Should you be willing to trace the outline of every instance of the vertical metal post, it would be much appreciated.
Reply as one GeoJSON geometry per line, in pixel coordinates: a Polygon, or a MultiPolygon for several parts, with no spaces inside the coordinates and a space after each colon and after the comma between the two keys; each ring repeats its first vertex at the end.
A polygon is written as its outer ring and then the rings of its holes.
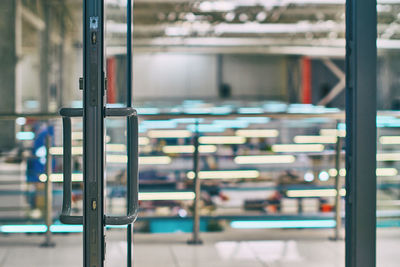
{"type": "Polygon", "coordinates": [[[104,0],[84,0],[84,14],[83,18],[84,32],[84,65],[83,69],[84,75],[83,117],[84,129],[84,136],[83,145],[84,149],[83,158],[84,190],[84,214],[83,218],[84,258],[84,267],[103,267],[105,255],[104,220],[104,149],[105,151],[104,136],[105,97],[104,54],[104,0]]]}
{"type": "Polygon", "coordinates": [[[298,213],[301,214],[303,213],[303,207],[302,198],[297,198],[298,213]]]}
{"type": "Polygon", "coordinates": [[[46,175],[47,177],[45,185],[45,221],[47,228],[47,230],[45,236],[45,240],[41,245],[41,247],[54,247],[55,243],[51,240],[51,233],[50,228],[53,222],[52,201],[53,201],[52,192],[53,191],[51,177],[50,179],[52,172],[52,157],[49,151],[50,151],[51,143],[51,136],[47,134],[46,139],[46,175]]]}
{"type": "Polygon", "coordinates": [[[199,176],[200,165],[199,162],[199,123],[200,122],[196,121],[196,129],[194,137],[194,147],[193,162],[194,180],[194,184],[195,198],[193,204],[193,226],[192,239],[188,241],[188,244],[198,245],[203,243],[199,236],[200,228],[200,213],[199,208],[200,210],[201,190],[201,182],[199,176]]]}
{"type": "Polygon", "coordinates": [[[376,100],[377,88],[376,72],[377,50],[376,44],[377,30],[377,21],[376,0],[346,0],[346,7],[346,127],[347,131],[346,140],[346,223],[346,267],[376,267],[376,262],[376,100]]]}
{"type": "MultiPolygon", "coordinates": [[[[132,62],[132,55],[133,57],[132,48],[132,8],[133,8],[132,4],[132,0],[127,0],[127,81],[126,79],[127,85],[127,107],[132,107],[132,79],[133,75],[132,62]]],[[[127,266],[129,267],[133,266],[133,261],[132,257],[133,251],[132,252],[133,246],[133,231],[134,229],[133,224],[128,224],[127,229],[127,266]]],[[[127,171],[129,174],[129,170],[132,166],[131,158],[128,157],[128,164],[127,168],[129,169],[127,171]]],[[[128,122],[127,127],[127,136],[130,136],[130,132],[132,130],[128,122]]],[[[131,140],[128,137],[127,144],[129,148],[131,140]]],[[[129,178],[127,182],[128,184],[128,188],[130,188],[130,183],[132,182],[129,178]]],[[[131,198],[129,194],[127,197],[128,200],[131,198]]],[[[128,204],[129,205],[133,204],[128,201],[128,204]]],[[[130,206],[128,206],[128,211],[130,210],[130,206]]],[[[128,189],[128,194],[130,193],[128,189]]]]}
{"type": "MultiPolygon", "coordinates": [[[[20,46],[19,32],[21,20],[19,2],[12,0],[4,0],[0,2],[0,16],[2,21],[0,24],[0,34],[1,38],[0,45],[0,57],[1,59],[0,70],[1,92],[4,97],[0,98],[0,113],[13,113],[17,111],[17,106],[20,102],[22,103],[18,97],[21,92],[19,89],[19,81],[23,80],[18,78],[19,73],[18,68],[22,60],[18,60],[20,55],[18,54],[20,46]]],[[[16,130],[14,121],[0,121],[0,150],[10,150],[16,147],[15,136],[15,132],[16,130]]]]}
{"type": "MultiPolygon", "coordinates": [[[[64,52],[65,48],[64,43],[62,41],[58,47],[58,53],[59,75],[57,93],[57,101],[58,107],[62,107],[63,105],[64,78],[64,52]]],[[[60,20],[60,32],[61,38],[65,39],[65,24],[64,20],[60,20]]]]}
{"type": "Polygon", "coordinates": [[[336,224],[335,231],[334,240],[340,240],[341,238],[341,232],[340,234],[342,224],[341,211],[341,187],[342,187],[340,175],[341,162],[342,140],[342,139],[338,134],[337,138],[336,147],[335,164],[335,168],[337,171],[335,179],[336,198],[335,201],[335,216],[336,224]]]}
{"type": "Polygon", "coordinates": [[[47,1],[43,1],[42,8],[43,8],[45,27],[42,32],[41,35],[40,63],[40,84],[41,88],[40,99],[40,106],[41,112],[45,113],[49,111],[48,109],[49,105],[50,96],[49,87],[49,78],[50,62],[49,58],[50,52],[50,41],[51,27],[50,18],[51,14],[50,7],[50,3],[47,1]]]}

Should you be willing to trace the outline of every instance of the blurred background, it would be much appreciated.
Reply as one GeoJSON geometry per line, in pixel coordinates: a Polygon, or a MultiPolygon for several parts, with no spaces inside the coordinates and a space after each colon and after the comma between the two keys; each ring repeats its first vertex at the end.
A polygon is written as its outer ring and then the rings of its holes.
{"type": "MultiPolygon", "coordinates": [[[[344,156],[346,128],[344,122],[345,94],[345,17],[343,0],[214,0],[134,0],[133,102],[140,116],[140,213],[134,230],[139,233],[192,233],[194,162],[199,163],[201,186],[200,213],[200,231],[205,232],[219,232],[222,239],[247,229],[326,229],[324,238],[340,239],[344,234],[340,225],[344,217],[345,175],[344,156]]],[[[82,231],[81,227],[64,226],[58,221],[62,200],[62,124],[58,111],[60,107],[82,107],[82,92],[79,88],[79,80],[82,75],[82,0],[1,0],[0,5],[0,89],[0,240],[1,246],[7,246],[6,236],[15,233],[42,235],[45,231],[45,182],[52,181],[52,233],[76,235],[82,231]],[[51,175],[45,168],[50,159],[51,175]]],[[[378,0],[378,67],[377,128],[378,133],[377,204],[378,227],[396,229],[400,226],[400,1],[378,0]]],[[[126,0],[106,0],[106,56],[107,100],[109,107],[120,107],[126,104],[126,0]]],[[[126,122],[121,119],[107,119],[106,156],[107,214],[121,215],[126,211],[126,122]]],[[[73,213],[82,214],[82,119],[73,119],[73,213]]],[[[118,234],[118,228],[109,230],[118,234]]]]}

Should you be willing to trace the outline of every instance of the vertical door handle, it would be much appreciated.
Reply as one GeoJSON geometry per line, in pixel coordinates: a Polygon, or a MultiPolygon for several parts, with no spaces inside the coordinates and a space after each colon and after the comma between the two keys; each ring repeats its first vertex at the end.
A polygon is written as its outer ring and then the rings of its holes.
{"type": "Polygon", "coordinates": [[[127,175],[127,207],[128,211],[126,216],[105,216],[105,225],[125,225],[133,223],[136,219],[138,214],[139,205],[138,200],[138,194],[139,186],[138,175],[139,153],[138,146],[139,148],[138,139],[138,118],[136,110],[132,108],[114,108],[112,109],[106,109],[106,116],[111,117],[118,117],[123,116],[127,117],[128,123],[129,132],[127,143],[128,144],[127,149],[128,160],[127,175]]]}
{"type": "MultiPolygon", "coordinates": [[[[129,196],[127,200],[127,215],[123,216],[105,216],[105,225],[125,225],[133,223],[137,218],[139,206],[138,195],[139,186],[138,167],[139,163],[138,138],[138,118],[136,110],[132,108],[108,108],[106,111],[106,117],[127,117],[129,132],[127,146],[128,165],[127,178],[127,195],[129,196]]],[[[83,224],[83,216],[71,216],[72,180],[72,136],[71,117],[83,117],[83,109],[69,108],[64,108],[60,110],[60,114],[63,118],[63,150],[64,154],[63,161],[63,199],[62,212],[60,216],[60,221],[65,224],[83,224]]]]}
{"type": "MultiPolygon", "coordinates": [[[[83,115],[83,109],[78,109],[64,108],[60,110],[60,114],[63,118],[63,182],[63,199],[62,212],[60,216],[60,221],[65,224],[83,224],[83,216],[70,216],[71,212],[72,186],[72,136],[71,117],[79,117],[83,115]]],[[[47,178],[50,179],[50,177],[47,178]]]]}

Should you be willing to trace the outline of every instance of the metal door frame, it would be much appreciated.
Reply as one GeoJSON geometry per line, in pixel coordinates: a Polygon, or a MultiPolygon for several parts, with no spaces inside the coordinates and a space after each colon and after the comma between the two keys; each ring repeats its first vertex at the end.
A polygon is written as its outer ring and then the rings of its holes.
{"type": "Polygon", "coordinates": [[[104,127],[105,109],[105,84],[104,51],[104,0],[85,0],[83,10],[84,14],[83,49],[83,75],[84,79],[83,102],[83,166],[84,188],[83,230],[84,240],[84,266],[91,267],[102,267],[105,259],[104,214],[104,172],[105,158],[104,154],[105,148],[104,139],[105,131],[104,127]]]}
{"type": "Polygon", "coordinates": [[[126,108],[106,108],[105,54],[104,35],[104,0],[84,0],[83,5],[84,44],[83,49],[83,77],[81,82],[83,93],[83,108],[64,108],[59,111],[63,119],[63,142],[64,152],[63,175],[64,179],[63,188],[63,207],[60,221],[65,224],[83,224],[83,267],[103,267],[105,259],[105,225],[127,225],[127,267],[132,266],[132,245],[133,223],[137,219],[138,207],[138,119],[136,111],[132,107],[132,0],[127,0],[127,93],[128,99],[126,108]],[[127,117],[127,214],[123,216],[105,216],[104,193],[105,185],[104,181],[105,165],[105,129],[104,122],[106,117],[127,117]],[[84,193],[83,216],[71,216],[72,171],[71,166],[71,117],[83,117],[83,161],[84,193]]]}
{"type": "Polygon", "coordinates": [[[347,131],[346,140],[346,235],[346,267],[376,267],[376,136],[376,125],[377,63],[377,48],[376,44],[377,34],[377,21],[376,0],[346,0],[346,127],[347,131]]]}
{"type": "MultiPolygon", "coordinates": [[[[347,191],[346,200],[346,267],[376,267],[376,104],[376,58],[377,50],[376,46],[377,24],[376,0],[346,0],[346,122],[347,126],[346,147],[346,168],[347,172],[346,187],[347,191]]],[[[104,228],[106,223],[128,223],[128,263],[131,259],[131,253],[132,223],[136,217],[137,211],[132,214],[130,209],[137,208],[137,204],[128,200],[128,213],[126,217],[113,218],[104,216],[104,119],[106,115],[105,102],[104,53],[104,0],[84,0],[84,108],[81,112],[64,111],[64,120],[68,127],[68,116],[73,115],[84,115],[84,177],[85,189],[84,214],[83,219],[74,217],[69,215],[67,205],[63,205],[62,221],[78,223],[83,221],[84,227],[84,267],[104,267],[104,228]]],[[[131,30],[132,24],[128,22],[128,51],[128,78],[127,82],[128,96],[127,109],[131,108],[132,67],[131,30]]],[[[64,189],[68,190],[70,179],[65,174],[64,189]]],[[[128,19],[131,18],[131,1],[128,0],[128,19]]],[[[108,111],[113,115],[125,113],[120,110],[119,112],[108,111]]],[[[127,198],[135,200],[130,192],[127,198]]],[[[63,199],[68,204],[68,194],[63,199]]],[[[131,170],[128,163],[128,173],[135,170],[131,170]]],[[[68,137],[64,130],[64,140],[68,137]]],[[[129,116],[137,115],[134,111],[129,116]]],[[[131,147],[129,140],[127,147],[131,147]]]]}

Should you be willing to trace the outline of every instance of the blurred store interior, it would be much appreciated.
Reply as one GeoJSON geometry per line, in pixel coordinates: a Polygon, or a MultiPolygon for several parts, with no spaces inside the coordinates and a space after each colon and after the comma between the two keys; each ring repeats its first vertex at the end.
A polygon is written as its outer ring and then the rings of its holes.
{"type": "MultiPolygon", "coordinates": [[[[135,266],[344,266],[345,166],[346,133],[345,114],[345,0],[135,0],[133,11],[133,104],[139,115],[139,191],[140,210],[135,226],[135,266]],[[195,165],[198,164],[201,189],[199,200],[200,231],[204,245],[190,246],[185,243],[192,237],[195,165]]],[[[63,225],[59,220],[63,199],[63,142],[62,121],[58,112],[61,107],[82,108],[82,91],[78,82],[83,75],[83,0],[1,0],[0,5],[0,89],[0,266],[80,266],[82,254],[82,225],[63,225]],[[53,248],[39,248],[48,228],[46,224],[46,184],[51,180],[51,238],[57,245],[53,248]]],[[[377,117],[377,266],[399,266],[400,216],[400,0],[378,0],[377,117]]],[[[123,107],[127,100],[126,0],[105,0],[107,107],[123,107]]],[[[120,118],[106,118],[105,210],[107,214],[120,215],[126,212],[127,155],[126,122],[120,118]]],[[[72,118],[72,215],[82,214],[83,196],[82,153],[83,123],[81,118],[72,118]]],[[[124,266],[125,233],[121,227],[108,227],[107,266],[124,266]]]]}

